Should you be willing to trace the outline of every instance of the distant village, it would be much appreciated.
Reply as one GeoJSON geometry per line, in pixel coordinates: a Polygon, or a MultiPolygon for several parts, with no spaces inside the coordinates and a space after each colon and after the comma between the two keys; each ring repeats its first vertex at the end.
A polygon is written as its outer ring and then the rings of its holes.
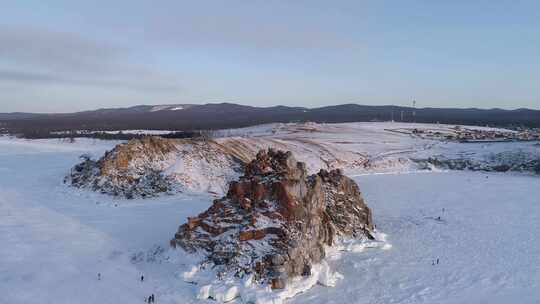
{"type": "Polygon", "coordinates": [[[417,128],[407,129],[402,128],[398,129],[389,129],[389,131],[405,134],[409,134],[415,137],[426,139],[462,142],[493,142],[516,141],[540,141],[540,129],[536,128],[521,128],[514,130],[487,128],[471,128],[459,126],[448,128],[424,129],[417,128]]]}

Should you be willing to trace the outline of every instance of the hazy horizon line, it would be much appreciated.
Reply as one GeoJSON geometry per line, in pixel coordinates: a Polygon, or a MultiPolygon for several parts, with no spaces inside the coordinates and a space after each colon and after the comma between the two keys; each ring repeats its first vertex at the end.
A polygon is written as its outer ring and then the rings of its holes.
{"type": "MultiPolygon", "coordinates": [[[[156,103],[138,104],[122,106],[99,107],[77,110],[78,111],[52,112],[14,111],[6,112],[0,111],[3,114],[15,114],[19,113],[30,114],[66,114],[86,112],[114,109],[125,109],[146,106],[152,107],[163,106],[185,105],[198,106],[216,104],[228,104],[246,106],[257,108],[287,107],[292,108],[317,109],[331,107],[349,105],[353,105],[373,107],[387,107],[414,108],[410,105],[388,104],[372,104],[366,103],[348,102],[336,104],[331,104],[316,106],[297,106],[285,104],[265,105],[253,105],[239,102],[225,101],[208,101],[210,102],[194,103],[156,103]]],[[[508,111],[525,110],[540,111],[540,107],[536,108],[526,107],[515,107],[511,108],[507,107],[481,107],[473,106],[469,107],[433,106],[422,106],[415,109],[454,109],[465,110],[469,109],[482,110],[501,110],[508,111]]]]}

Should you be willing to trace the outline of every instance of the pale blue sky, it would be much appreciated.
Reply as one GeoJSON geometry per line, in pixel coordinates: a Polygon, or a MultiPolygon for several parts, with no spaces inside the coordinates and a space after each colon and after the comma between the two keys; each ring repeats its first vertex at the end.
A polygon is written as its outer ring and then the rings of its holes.
{"type": "Polygon", "coordinates": [[[0,111],[65,112],[106,107],[119,107],[140,104],[229,102],[260,106],[283,105],[312,107],[345,103],[409,105],[413,97],[421,106],[442,107],[521,108],[540,108],[540,1],[458,1],[404,1],[361,0],[339,1],[234,1],[50,1],[0,0],[0,111]]]}

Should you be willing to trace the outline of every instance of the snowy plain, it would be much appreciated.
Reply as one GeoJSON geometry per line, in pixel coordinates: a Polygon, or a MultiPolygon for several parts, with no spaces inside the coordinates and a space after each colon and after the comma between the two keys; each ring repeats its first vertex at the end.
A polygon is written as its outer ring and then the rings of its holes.
{"type": "MultiPolygon", "coordinates": [[[[187,217],[202,211],[210,205],[213,197],[209,194],[164,196],[147,200],[117,200],[103,195],[66,187],[61,180],[84,152],[98,156],[118,142],[79,139],[74,144],[56,140],[29,141],[2,137],[0,141],[0,273],[0,303],[122,303],[144,303],[144,298],[154,293],[157,303],[199,303],[196,297],[199,287],[183,280],[183,273],[190,270],[190,258],[180,252],[168,250],[168,241],[187,217]]],[[[328,259],[330,267],[344,276],[333,288],[317,286],[291,299],[286,303],[510,303],[540,303],[540,243],[537,236],[540,225],[540,179],[536,176],[507,173],[475,173],[466,172],[429,172],[366,174],[354,176],[369,206],[373,211],[377,229],[386,233],[392,246],[389,250],[367,249],[361,252],[339,252],[328,259]],[[438,258],[439,264],[432,265],[438,258]]]]}

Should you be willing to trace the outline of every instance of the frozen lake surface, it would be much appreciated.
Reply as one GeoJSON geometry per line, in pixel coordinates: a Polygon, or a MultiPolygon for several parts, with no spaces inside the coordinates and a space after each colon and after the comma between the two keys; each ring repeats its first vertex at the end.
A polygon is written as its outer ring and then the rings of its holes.
{"type": "MultiPolygon", "coordinates": [[[[540,179],[534,176],[511,174],[486,174],[466,172],[361,175],[354,177],[373,211],[377,229],[386,233],[392,246],[390,250],[370,249],[357,253],[341,252],[341,258],[329,257],[331,267],[345,276],[334,288],[317,286],[287,302],[294,303],[510,303],[540,303],[540,243],[537,238],[540,227],[540,179]]],[[[199,302],[195,298],[197,287],[182,280],[180,275],[189,262],[182,263],[182,256],[168,261],[168,249],[156,255],[151,254],[168,247],[169,240],[186,217],[200,212],[211,204],[211,195],[176,195],[147,200],[115,200],[102,195],[68,188],[62,184],[63,177],[77,161],[80,154],[88,152],[99,155],[115,143],[96,141],[80,141],[76,144],[60,143],[56,141],[24,141],[1,138],[0,143],[0,272],[0,294],[4,303],[142,303],[145,296],[156,293],[156,303],[186,303],[199,302]],[[145,275],[145,282],[140,282],[141,273],[145,275]],[[97,273],[101,273],[102,279],[97,281],[97,273]]]]}

